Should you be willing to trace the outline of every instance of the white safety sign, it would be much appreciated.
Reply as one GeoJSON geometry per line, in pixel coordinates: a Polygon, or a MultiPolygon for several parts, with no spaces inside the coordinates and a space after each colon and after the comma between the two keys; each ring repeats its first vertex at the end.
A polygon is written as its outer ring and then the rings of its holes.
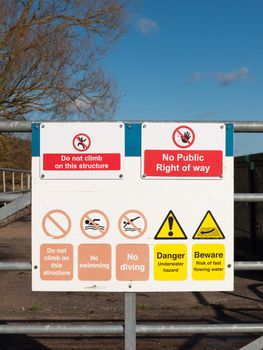
{"type": "Polygon", "coordinates": [[[233,125],[221,123],[158,123],[87,122],[61,123],[33,123],[32,156],[32,258],[32,289],[38,291],[213,291],[233,290],[233,125]]]}

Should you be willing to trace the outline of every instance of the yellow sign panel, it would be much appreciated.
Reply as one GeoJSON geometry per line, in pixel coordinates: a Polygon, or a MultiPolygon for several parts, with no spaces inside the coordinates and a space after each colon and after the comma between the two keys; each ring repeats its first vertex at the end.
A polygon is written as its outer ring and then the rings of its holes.
{"type": "Polygon", "coordinates": [[[192,248],[192,276],[193,280],[223,280],[225,276],[225,248],[224,244],[195,244],[192,248]]]}
{"type": "Polygon", "coordinates": [[[184,244],[156,244],[154,248],[154,276],[155,280],[160,281],[168,281],[185,280],[187,277],[187,246],[184,244]]]}
{"type": "Polygon", "coordinates": [[[201,223],[195,233],[193,237],[193,239],[224,239],[225,237],[215,219],[210,211],[208,211],[204,217],[201,223]]]}
{"type": "Polygon", "coordinates": [[[161,226],[155,236],[154,239],[187,239],[187,237],[179,223],[173,212],[173,211],[170,210],[163,222],[161,226]]]}

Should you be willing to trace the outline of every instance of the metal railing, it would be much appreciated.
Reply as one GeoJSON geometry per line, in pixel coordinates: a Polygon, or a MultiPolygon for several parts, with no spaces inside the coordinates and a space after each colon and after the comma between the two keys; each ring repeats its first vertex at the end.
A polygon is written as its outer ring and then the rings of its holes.
{"type": "MultiPolygon", "coordinates": [[[[31,171],[27,170],[20,169],[0,168],[0,172],[2,172],[2,184],[1,188],[3,193],[10,192],[17,192],[21,191],[30,190],[31,186],[31,171]]],[[[1,196],[0,199],[1,201],[1,196]]]]}
{"type": "MultiPolygon", "coordinates": [[[[234,131],[240,133],[258,133],[256,132],[262,133],[263,131],[263,122],[255,121],[220,121],[222,123],[232,123],[234,126],[234,131]]],[[[31,132],[32,126],[32,122],[28,121],[0,121],[0,132],[31,132]]],[[[142,123],[142,121],[134,121],[130,122],[130,121],[124,122],[130,124],[138,123],[142,123]]],[[[218,123],[219,121],[206,121],[206,123],[218,123]]],[[[162,122],[165,122],[170,123],[175,121],[168,120],[170,121],[168,121],[163,120],[162,122]]],[[[50,121],[33,121],[42,123],[48,122],[50,121]]],[[[196,123],[198,121],[188,121],[190,124],[190,122],[194,122],[196,123]]],[[[180,120],[176,121],[176,122],[180,122],[180,120]]],[[[156,120],[153,121],[156,122],[156,120]]],[[[80,121],[75,121],[78,122],[80,121]]],[[[150,122],[152,121],[147,121],[150,122]]]]}
{"type": "MultiPolygon", "coordinates": [[[[6,262],[0,261],[0,271],[30,271],[32,270],[32,266],[30,262],[16,261],[11,261],[6,262]]],[[[234,270],[237,271],[256,271],[263,270],[263,261],[237,261],[235,262],[234,263],[234,270]]]]}
{"type": "MultiPolygon", "coordinates": [[[[143,336],[153,334],[195,334],[220,333],[224,334],[237,333],[263,333],[263,323],[245,324],[180,324],[174,323],[150,324],[146,323],[140,324],[136,324],[136,293],[125,293],[125,315],[124,324],[120,323],[113,324],[91,323],[86,324],[84,323],[73,324],[53,322],[51,323],[23,323],[11,323],[0,326],[0,333],[4,334],[33,334],[37,333],[48,334],[119,334],[125,336],[125,350],[136,350],[136,335],[143,336]]],[[[12,121],[8,122],[0,121],[0,132],[31,132],[31,122],[12,121]]],[[[232,122],[234,125],[235,132],[263,132],[263,122],[249,121],[242,122],[236,121],[232,122]]],[[[239,261],[234,263],[234,267],[235,271],[240,271],[263,270],[263,261],[239,261]]],[[[0,262],[0,271],[15,270],[24,270],[31,271],[33,266],[28,262],[0,262]]],[[[263,202],[263,193],[236,193],[233,199],[237,202],[263,202]]]]}

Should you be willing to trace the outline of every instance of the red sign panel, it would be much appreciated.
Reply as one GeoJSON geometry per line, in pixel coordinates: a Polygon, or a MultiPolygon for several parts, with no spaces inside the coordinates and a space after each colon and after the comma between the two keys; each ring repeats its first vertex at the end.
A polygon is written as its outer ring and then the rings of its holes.
{"type": "Polygon", "coordinates": [[[193,150],[189,151],[181,150],[182,151],[174,150],[145,150],[144,157],[144,173],[146,176],[167,177],[218,177],[222,176],[223,170],[223,152],[215,150],[193,150]]]}
{"type": "Polygon", "coordinates": [[[57,171],[103,171],[120,170],[121,166],[120,155],[119,153],[96,153],[92,154],[43,154],[43,170],[50,171],[50,170],[57,171]]]}

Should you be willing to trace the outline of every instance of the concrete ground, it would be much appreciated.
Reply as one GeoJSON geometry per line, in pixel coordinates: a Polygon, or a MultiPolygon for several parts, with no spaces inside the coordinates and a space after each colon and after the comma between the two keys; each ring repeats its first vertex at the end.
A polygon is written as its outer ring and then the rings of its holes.
{"type": "MultiPolygon", "coordinates": [[[[234,292],[172,293],[137,293],[137,322],[148,322],[209,323],[215,324],[226,323],[263,323],[263,272],[251,273],[239,272],[235,277],[235,288],[234,292]]],[[[31,292],[31,272],[0,271],[0,322],[5,323],[9,321],[47,321],[51,320],[76,322],[81,321],[93,322],[100,321],[110,322],[114,321],[123,322],[123,315],[124,297],[122,293],[75,293],[31,292]]],[[[124,349],[124,342],[122,337],[111,336],[80,337],[76,335],[62,336],[51,336],[41,335],[37,336],[21,335],[0,335],[0,350],[19,349],[36,350],[115,349],[124,349]]],[[[198,350],[218,349],[231,350],[239,349],[263,334],[221,335],[182,335],[176,336],[167,336],[137,339],[137,350],[159,349],[198,350]]],[[[30,261],[31,240],[30,221],[18,221],[0,229],[0,261],[30,261]]]]}

